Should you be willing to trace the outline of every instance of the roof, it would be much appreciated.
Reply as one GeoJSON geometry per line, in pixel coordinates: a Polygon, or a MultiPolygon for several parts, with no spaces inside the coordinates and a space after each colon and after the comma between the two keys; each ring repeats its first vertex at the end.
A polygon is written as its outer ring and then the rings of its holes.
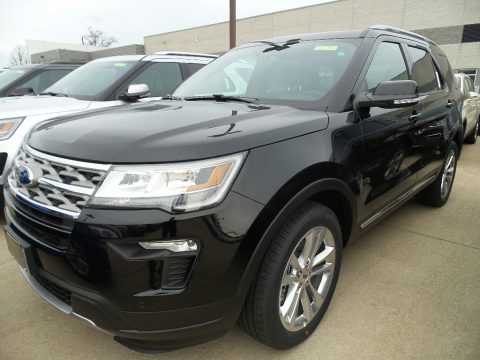
{"type": "Polygon", "coordinates": [[[427,43],[435,44],[433,41],[421,35],[395,27],[386,25],[376,25],[363,30],[356,30],[336,31],[326,32],[310,33],[291,35],[265,39],[249,42],[254,43],[258,41],[266,41],[274,43],[284,43],[290,40],[295,40],[306,41],[311,40],[334,39],[360,38],[371,37],[376,37],[382,34],[386,34],[408,38],[416,41],[420,41],[427,43]]]}
{"type": "Polygon", "coordinates": [[[205,64],[209,62],[218,57],[219,56],[207,54],[186,53],[180,52],[159,52],[154,54],[148,55],[124,55],[109,57],[102,58],[91,61],[94,62],[121,61],[154,61],[163,60],[163,59],[177,62],[194,63],[198,63],[205,64]]]}

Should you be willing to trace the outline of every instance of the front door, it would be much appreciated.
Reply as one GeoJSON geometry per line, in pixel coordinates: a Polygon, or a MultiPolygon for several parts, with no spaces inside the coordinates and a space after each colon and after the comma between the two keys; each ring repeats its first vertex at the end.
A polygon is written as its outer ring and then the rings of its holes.
{"type": "MultiPolygon", "coordinates": [[[[413,105],[407,108],[395,109],[386,109],[374,107],[367,109],[362,109],[359,113],[363,134],[363,157],[361,167],[361,182],[363,206],[363,223],[376,215],[412,188],[415,182],[415,165],[419,160],[419,153],[415,151],[416,137],[416,130],[414,124],[418,118],[420,111],[420,105],[413,105]]],[[[377,43],[370,58],[371,60],[367,68],[362,73],[360,86],[357,91],[368,91],[372,92],[379,83],[390,80],[408,80],[410,77],[406,60],[400,43],[387,39],[381,39],[377,43]]]]}

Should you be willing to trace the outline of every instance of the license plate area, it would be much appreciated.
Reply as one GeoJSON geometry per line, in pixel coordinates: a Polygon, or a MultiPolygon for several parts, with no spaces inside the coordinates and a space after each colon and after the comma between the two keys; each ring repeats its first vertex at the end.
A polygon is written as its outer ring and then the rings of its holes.
{"type": "Polygon", "coordinates": [[[13,236],[9,232],[5,230],[5,236],[7,244],[8,249],[17,262],[23,269],[28,270],[28,266],[27,257],[26,251],[28,251],[30,247],[28,244],[21,244],[15,240],[13,236]]]}

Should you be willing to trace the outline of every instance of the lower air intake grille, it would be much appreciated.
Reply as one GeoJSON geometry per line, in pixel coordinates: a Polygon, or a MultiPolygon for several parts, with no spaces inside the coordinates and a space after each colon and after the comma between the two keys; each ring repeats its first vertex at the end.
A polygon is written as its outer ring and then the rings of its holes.
{"type": "Polygon", "coordinates": [[[43,277],[39,275],[35,277],[38,282],[48,291],[60,300],[66,304],[71,306],[71,293],[67,290],[64,289],[60,287],[43,277]]]}
{"type": "Polygon", "coordinates": [[[172,289],[185,287],[187,281],[189,277],[195,257],[191,256],[189,257],[184,257],[174,258],[170,259],[166,265],[167,269],[167,274],[165,283],[163,287],[172,289]]]}

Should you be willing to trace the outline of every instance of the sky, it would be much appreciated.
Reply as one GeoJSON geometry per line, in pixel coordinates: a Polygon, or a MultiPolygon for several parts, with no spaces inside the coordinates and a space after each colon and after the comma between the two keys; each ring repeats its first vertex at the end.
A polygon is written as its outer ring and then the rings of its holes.
{"type": "MultiPolygon", "coordinates": [[[[0,0],[0,67],[9,66],[10,51],[17,45],[25,45],[25,39],[80,43],[80,36],[90,27],[103,30],[108,36],[113,36],[119,40],[115,46],[137,43],[142,44],[144,36],[226,21],[229,16],[229,0],[114,0],[0,0]]],[[[237,0],[237,18],[242,18],[326,2],[325,0],[237,0]]]]}

